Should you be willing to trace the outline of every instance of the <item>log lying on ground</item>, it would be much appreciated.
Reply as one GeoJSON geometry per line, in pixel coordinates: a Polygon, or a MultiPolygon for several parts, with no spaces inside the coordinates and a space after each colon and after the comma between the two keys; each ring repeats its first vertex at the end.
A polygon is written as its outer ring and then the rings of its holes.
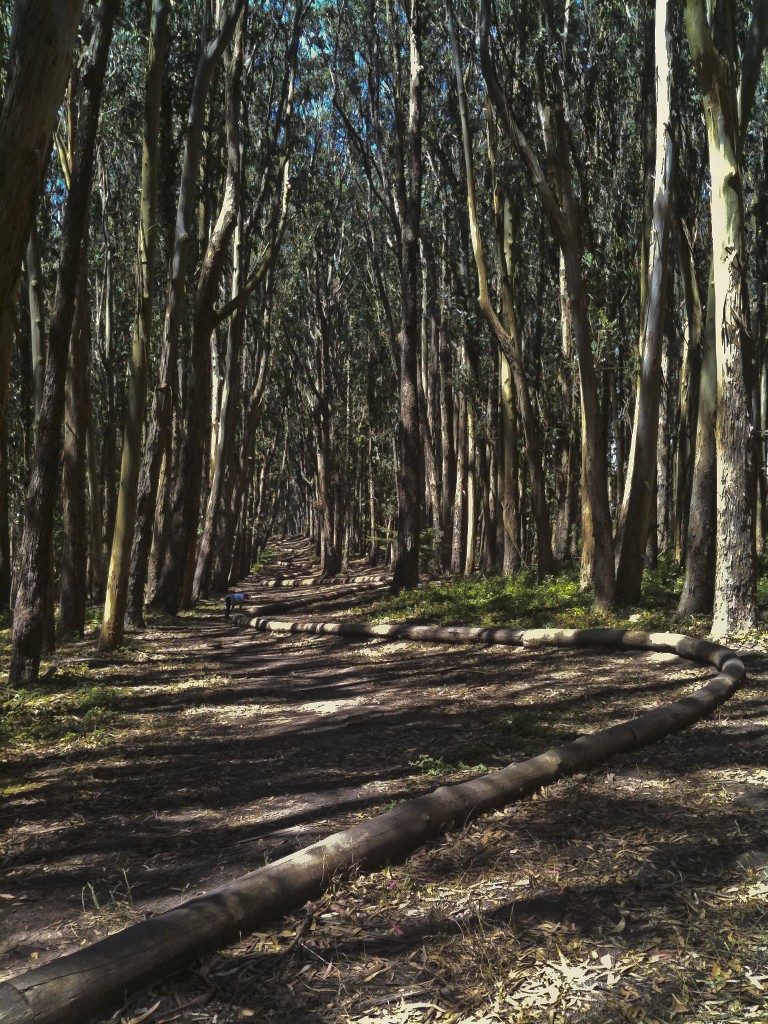
{"type": "Polygon", "coordinates": [[[391,584],[392,580],[391,574],[364,574],[366,575],[325,577],[319,576],[289,577],[278,576],[261,582],[260,586],[268,588],[299,588],[320,587],[343,584],[364,584],[368,583],[383,584],[391,584]]]}
{"type": "Polygon", "coordinates": [[[356,825],[219,888],[78,951],[0,984],[0,1024],[77,1024],[124,997],[125,993],[155,980],[316,897],[338,872],[353,867],[371,869],[405,856],[451,825],[459,826],[484,813],[513,802],[561,778],[602,762],[615,754],[629,752],[697,722],[726,700],[744,680],[745,668],[734,652],[713,643],[670,633],[651,634],[613,630],[528,630],[278,621],[238,616],[239,624],[268,631],[445,642],[475,642],[512,645],[592,646],[669,652],[716,667],[719,673],[696,692],[620,725],[579,738],[497,772],[437,790],[356,825]]]}

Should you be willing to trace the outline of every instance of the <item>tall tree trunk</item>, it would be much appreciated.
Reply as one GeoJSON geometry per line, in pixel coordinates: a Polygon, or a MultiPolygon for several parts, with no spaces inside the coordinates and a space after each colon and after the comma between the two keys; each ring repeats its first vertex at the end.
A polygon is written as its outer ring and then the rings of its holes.
{"type": "Polygon", "coordinates": [[[104,518],[101,485],[98,470],[98,457],[90,388],[86,388],[86,421],[87,472],[88,482],[89,516],[88,589],[92,602],[97,604],[104,600],[105,576],[104,518]]]}
{"type": "Polygon", "coordinates": [[[210,371],[209,348],[211,335],[215,329],[214,303],[219,287],[236,218],[236,176],[228,175],[223,201],[202,266],[198,284],[188,369],[187,391],[182,423],[179,462],[173,485],[171,520],[168,543],[152,605],[174,615],[180,608],[184,591],[185,569],[196,537],[202,479],[205,420],[199,411],[208,407],[210,399],[210,371]]]}
{"type": "Polygon", "coordinates": [[[88,373],[90,346],[90,306],[88,292],[87,257],[87,237],[82,248],[75,309],[69,349],[69,361],[66,384],[62,484],[62,502],[63,518],[61,567],[59,593],[59,627],[62,632],[83,635],[85,626],[88,542],[86,498],[86,474],[87,466],[86,443],[86,394],[89,386],[88,373]]]}
{"type": "MultiPolygon", "coordinates": [[[[513,271],[512,212],[508,189],[498,187],[494,197],[497,252],[500,271],[504,324],[499,318],[491,303],[487,272],[478,216],[468,105],[451,0],[446,4],[459,106],[471,237],[478,282],[480,308],[511,369],[524,435],[537,539],[537,563],[540,576],[550,575],[554,568],[549,511],[546,499],[542,452],[539,440],[542,432],[536,422],[523,364],[522,347],[516,317],[512,279],[513,271]]],[[[494,127],[489,128],[489,151],[492,167],[496,166],[494,127]]]]}
{"type": "Polygon", "coordinates": [[[0,117],[0,237],[3,241],[0,256],[0,310],[6,309],[12,297],[31,230],[52,146],[52,137],[57,115],[69,77],[72,55],[84,0],[16,0],[14,5],[8,69],[0,117]]]}
{"type": "Polygon", "coordinates": [[[33,218],[26,254],[26,265],[28,284],[28,296],[30,319],[33,403],[34,407],[34,432],[37,436],[42,401],[45,371],[43,282],[39,246],[39,241],[36,222],[33,218]]]}
{"type": "Polygon", "coordinates": [[[656,154],[652,225],[650,233],[650,258],[643,316],[642,358],[627,476],[618,524],[616,598],[620,603],[635,604],[639,601],[645,552],[651,520],[651,504],[657,472],[657,448],[662,377],[661,367],[669,289],[670,242],[672,178],[674,171],[674,142],[672,134],[672,101],[671,36],[669,0],[656,0],[655,22],[657,99],[656,112],[656,154]]]}
{"type": "Polygon", "coordinates": [[[14,335],[16,331],[16,317],[15,312],[17,287],[8,297],[6,308],[0,313],[0,612],[6,611],[10,605],[12,585],[12,571],[9,522],[8,453],[8,386],[11,368],[14,335]]]}
{"type": "MultiPolygon", "coordinates": [[[[464,528],[467,506],[467,438],[468,398],[462,391],[458,397],[458,414],[455,418],[456,426],[456,447],[457,458],[453,512],[452,544],[450,569],[453,574],[460,574],[464,566],[465,544],[466,537],[464,528]]],[[[466,363],[463,357],[462,364],[466,363]]]]}
{"type": "MultiPolygon", "coordinates": [[[[554,191],[529,142],[513,116],[496,74],[490,52],[491,0],[481,0],[480,58],[483,76],[500,126],[520,154],[563,255],[566,287],[578,360],[583,422],[584,464],[586,491],[582,488],[583,500],[583,533],[586,540],[591,531],[592,557],[590,573],[594,583],[596,607],[606,607],[612,603],[615,583],[612,528],[608,497],[606,457],[593,351],[593,337],[583,273],[580,214],[573,190],[568,122],[565,111],[565,94],[559,61],[552,61],[553,97],[546,119],[552,126],[547,132],[548,165],[556,185],[554,191]]],[[[548,23],[549,36],[553,46],[560,46],[555,26],[548,23]]]]}
{"type": "Polygon", "coordinates": [[[442,545],[442,563],[444,568],[449,568],[451,557],[453,521],[452,515],[453,501],[456,491],[456,455],[454,439],[454,425],[453,404],[451,390],[451,372],[452,368],[451,347],[445,318],[443,318],[439,335],[440,407],[441,435],[441,527],[443,540],[442,545]]]}
{"type": "Polygon", "coordinates": [[[58,276],[47,349],[45,383],[38,438],[27,496],[25,524],[20,553],[20,578],[13,628],[13,646],[9,678],[12,685],[29,685],[37,679],[42,645],[46,603],[51,577],[51,554],[58,461],[60,456],[65,384],[70,336],[72,329],[81,253],[87,224],[93,174],[95,141],[109,49],[115,17],[119,8],[119,0],[102,0],[97,13],[89,50],[81,74],[81,99],[70,187],[64,212],[58,276]]]}
{"type": "Polygon", "coordinates": [[[702,311],[692,249],[681,221],[675,233],[679,273],[683,291],[685,308],[684,347],[680,377],[678,446],[675,470],[675,494],[674,553],[676,562],[680,565],[687,562],[686,542],[695,456],[694,446],[701,371],[702,311]]]}
{"type": "Polygon", "coordinates": [[[126,618],[134,625],[142,625],[144,600],[152,538],[152,530],[161,464],[169,446],[176,379],[179,334],[186,304],[186,287],[196,192],[202,148],[206,103],[214,71],[233,35],[244,0],[234,0],[214,40],[208,41],[209,24],[202,44],[187,118],[183,162],[177,207],[174,246],[169,275],[167,304],[157,389],[154,396],[137,491],[135,526],[131,557],[126,618]]]}
{"type": "Polygon", "coordinates": [[[564,561],[569,553],[573,520],[573,489],[572,484],[575,447],[574,400],[572,374],[572,355],[573,351],[572,328],[567,296],[563,255],[559,251],[559,294],[562,366],[561,373],[561,395],[562,403],[557,440],[557,456],[555,490],[556,508],[553,547],[554,558],[558,562],[564,561]]]}
{"type": "Polygon", "coordinates": [[[467,475],[466,498],[466,531],[465,558],[463,571],[466,576],[474,575],[476,564],[477,514],[477,494],[478,488],[476,447],[476,413],[472,397],[467,396],[467,475]]]}
{"type": "Polygon", "coordinates": [[[422,494],[419,451],[420,443],[418,392],[419,307],[419,248],[422,196],[422,23],[421,0],[409,0],[408,32],[410,56],[409,110],[406,129],[398,137],[398,174],[400,201],[400,257],[401,309],[399,394],[400,398],[398,484],[398,534],[397,557],[393,571],[393,588],[417,586],[419,576],[420,510],[422,494]],[[409,181],[406,186],[406,160],[409,181]]]}
{"type": "Polygon", "coordinates": [[[701,359],[700,382],[696,423],[695,454],[686,543],[686,561],[683,587],[677,613],[682,616],[709,613],[712,609],[714,595],[716,479],[715,425],[716,392],[715,316],[714,311],[715,301],[714,280],[710,273],[701,359]]]}
{"type": "Polygon", "coordinates": [[[139,475],[141,464],[141,443],[146,404],[148,361],[151,344],[155,267],[157,244],[158,164],[163,71],[165,60],[170,0],[154,0],[151,19],[145,86],[144,122],[141,191],[135,277],[135,308],[132,351],[130,357],[126,416],[124,430],[120,481],[104,612],[99,641],[100,649],[112,649],[122,642],[127,602],[131,551],[133,542],[139,475]]]}
{"type": "Polygon", "coordinates": [[[517,422],[511,369],[505,355],[501,351],[499,355],[501,363],[500,381],[502,456],[502,481],[501,508],[504,530],[503,572],[507,574],[517,571],[521,567],[522,557],[521,516],[519,482],[519,464],[517,422]]]}
{"type": "Polygon", "coordinates": [[[716,405],[715,427],[717,515],[715,585],[712,634],[716,637],[755,626],[757,615],[753,488],[753,453],[750,384],[751,361],[742,180],[741,132],[737,91],[739,65],[735,42],[735,5],[725,0],[716,14],[724,20],[724,53],[717,48],[708,23],[704,0],[687,0],[685,8],[686,30],[704,101],[712,184],[711,199],[715,307],[716,405]]]}
{"type": "MultiPolygon", "coordinates": [[[[223,497],[227,472],[230,480],[233,476],[232,455],[234,447],[235,407],[240,388],[240,354],[245,322],[245,308],[232,316],[227,333],[227,347],[219,419],[219,428],[213,460],[213,471],[194,579],[193,597],[196,601],[208,594],[220,524],[226,513],[223,503],[223,497]]],[[[235,289],[242,285],[240,253],[240,233],[236,232],[234,240],[234,262],[233,279],[235,289]]]]}

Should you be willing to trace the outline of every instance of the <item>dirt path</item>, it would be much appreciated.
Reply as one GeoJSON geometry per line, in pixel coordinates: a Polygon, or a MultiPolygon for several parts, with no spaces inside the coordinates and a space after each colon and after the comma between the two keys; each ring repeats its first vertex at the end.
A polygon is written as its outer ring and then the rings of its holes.
{"type": "MultiPolygon", "coordinates": [[[[89,644],[70,648],[50,686],[107,685],[115,690],[115,718],[98,732],[45,749],[14,750],[2,765],[0,912],[0,978],[9,976],[221,883],[449,778],[519,760],[565,737],[597,730],[692,687],[710,673],[665,655],[454,647],[257,634],[224,623],[220,605],[209,605],[194,614],[153,624],[119,659],[100,659],[89,644]]],[[[272,934],[251,937],[181,978],[131,1000],[127,1021],[158,1004],[146,1020],[229,1022],[244,1020],[567,1020],[595,1010],[594,1020],[664,1020],[694,1003],[700,1020],[758,1020],[768,980],[765,917],[768,754],[764,658],[753,655],[750,684],[717,718],[608,769],[556,785],[543,795],[422,852],[401,868],[352,881],[272,934]],[[710,950],[732,928],[731,956],[710,950]],[[729,1001],[738,1000],[740,1018],[724,1016],[729,1001]]],[[[359,617],[377,594],[374,585],[298,586],[310,571],[303,543],[284,542],[264,576],[243,586],[259,608],[284,617],[359,617]]]]}

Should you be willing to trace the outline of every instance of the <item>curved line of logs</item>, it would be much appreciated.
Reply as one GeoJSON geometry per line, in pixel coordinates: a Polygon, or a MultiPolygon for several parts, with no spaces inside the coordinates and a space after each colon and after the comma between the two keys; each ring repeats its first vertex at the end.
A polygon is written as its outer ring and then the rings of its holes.
{"type": "Polygon", "coordinates": [[[713,665],[719,673],[694,693],[617,726],[581,737],[497,772],[438,789],[327,838],[148,920],[0,984],[0,1024],[78,1024],[123,998],[126,993],[163,976],[211,950],[219,948],[318,895],[338,871],[356,866],[369,870],[410,853],[450,825],[462,825],[481,814],[513,802],[561,778],[602,762],[615,754],[632,751],[697,722],[731,696],[745,678],[745,668],[734,652],[711,642],[671,633],[652,634],[617,630],[531,630],[281,621],[238,615],[235,620],[241,626],[286,634],[303,633],[350,637],[533,646],[600,647],[670,652],[689,660],[713,665]]]}
{"type": "Polygon", "coordinates": [[[391,584],[392,580],[391,574],[355,575],[325,577],[319,576],[289,577],[278,576],[274,578],[262,581],[259,585],[265,588],[286,588],[290,589],[301,588],[322,587],[330,585],[365,584],[391,584]]]}

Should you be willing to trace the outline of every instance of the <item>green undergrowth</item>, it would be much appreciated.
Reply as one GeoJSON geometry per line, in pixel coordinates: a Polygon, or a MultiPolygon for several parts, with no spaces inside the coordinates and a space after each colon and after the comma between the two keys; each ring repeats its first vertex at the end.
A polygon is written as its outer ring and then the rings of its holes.
{"type": "Polygon", "coordinates": [[[41,680],[35,689],[0,690],[0,747],[21,746],[73,740],[84,737],[96,738],[117,719],[120,694],[116,688],[94,682],[77,674],[54,675],[50,683],[41,680]]]}
{"type": "Polygon", "coordinates": [[[550,746],[555,746],[575,738],[577,733],[563,729],[553,722],[551,713],[534,706],[520,706],[500,717],[496,724],[485,728],[480,735],[473,736],[420,755],[408,764],[416,773],[432,777],[442,777],[465,771],[479,774],[491,770],[485,762],[501,755],[513,754],[526,757],[550,746]]]}
{"type": "Polygon", "coordinates": [[[277,552],[272,548],[267,546],[259,553],[256,559],[251,566],[251,574],[258,574],[264,571],[270,564],[276,560],[277,556],[277,552]]]}
{"type": "MultiPolygon", "coordinates": [[[[640,606],[604,611],[593,608],[593,594],[581,588],[577,569],[571,568],[540,581],[532,571],[524,571],[508,576],[477,576],[447,580],[425,584],[417,589],[383,597],[370,611],[370,618],[376,621],[401,620],[448,625],[583,628],[609,627],[642,630],[664,630],[685,628],[691,631],[706,629],[707,622],[688,619],[682,624],[676,614],[682,583],[682,573],[671,560],[660,558],[657,567],[644,573],[641,602],[640,606]]],[[[761,593],[768,602],[768,580],[761,580],[761,593]]]]}

